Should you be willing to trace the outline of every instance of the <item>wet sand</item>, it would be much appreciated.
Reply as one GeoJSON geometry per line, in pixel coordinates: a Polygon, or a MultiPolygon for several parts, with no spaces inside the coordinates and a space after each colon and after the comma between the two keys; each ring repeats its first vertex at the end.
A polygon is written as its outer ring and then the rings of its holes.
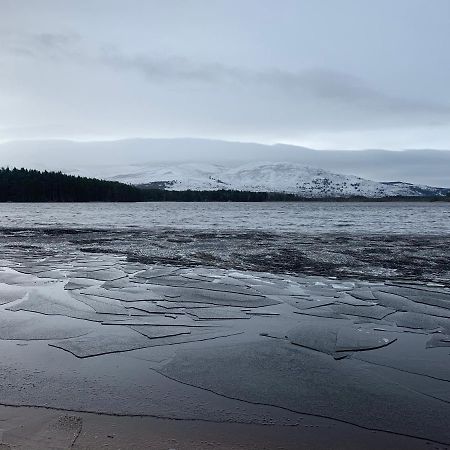
{"type": "Polygon", "coordinates": [[[382,448],[394,448],[399,450],[446,449],[447,447],[430,442],[381,432],[374,432],[324,419],[305,417],[298,426],[292,427],[213,423],[185,420],[181,421],[146,417],[121,417],[95,414],[63,412],[40,408],[14,407],[1,407],[0,408],[0,450],[18,449],[23,450],[61,450],[65,449],[92,450],[103,448],[114,450],[124,449],[143,450],[151,449],[160,450],[210,450],[215,448],[233,450],[290,450],[359,449],[376,450],[382,448]]]}

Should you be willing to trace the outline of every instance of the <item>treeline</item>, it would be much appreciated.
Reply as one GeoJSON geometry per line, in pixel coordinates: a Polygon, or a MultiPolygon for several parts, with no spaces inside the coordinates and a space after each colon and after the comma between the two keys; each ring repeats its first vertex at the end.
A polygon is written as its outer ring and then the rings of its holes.
{"type": "Polygon", "coordinates": [[[179,191],[172,191],[160,189],[144,189],[146,201],[172,201],[195,202],[247,202],[288,201],[298,201],[299,198],[293,194],[281,193],[259,192],[228,190],[206,191],[195,191],[191,190],[179,191]]]}
{"type": "Polygon", "coordinates": [[[147,201],[194,202],[282,202],[303,201],[307,202],[316,201],[332,202],[371,201],[383,202],[398,201],[450,201],[450,194],[444,197],[387,197],[376,199],[364,197],[311,198],[299,197],[294,194],[282,193],[226,190],[208,191],[173,191],[155,188],[138,187],[122,183],[64,174],[60,172],[42,172],[35,170],[1,168],[0,173],[0,202],[143,202],[147,201]]]}
{"type": "Polygon", "coordinates": [[[410,201],[424,202],[435,201],[450,201],[450,195],[444,196],[420,196],[415,197],[405,196],[398,196],[375,198],[371,198],[362,196],[342,197],[325,197],[319,198],[303,197],[287,193],[265,192],[240,191],[232,190],[202,191],[194,191],[190,190],[180,191],[171,191],[162,189],[148,188],[142,188],[146,193],[145,195],[146,201],[212,202],[319,202],[387,202],[410,201]]]}
{"type": "Polygon", "coordinates": [[[36,170],[0,168],[0,202],[92,202],[96,201],[103,202],[124,202],[145,201],[145,194],[141,189],[122,183],[69,175],[58,172],[41,172],[36,170]]]}

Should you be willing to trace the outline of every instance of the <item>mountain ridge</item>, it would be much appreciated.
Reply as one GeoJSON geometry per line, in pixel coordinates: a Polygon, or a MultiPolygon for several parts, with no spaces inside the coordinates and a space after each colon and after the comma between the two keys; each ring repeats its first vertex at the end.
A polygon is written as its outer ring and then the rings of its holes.
{"type": "Polygon", "coordinates": [[[413,149],[396,151],[372,149],[362,150],[317,150],[286,144],[275,144],[269,145],[245,142],[190,138],[156,139],[142,138],[108,141],[79,141],[61,140],[15,141],[0,144],[0,166],[31,167],[41,170],[54,170],[81,175],[100,174],[104,167],[147,166],[159,163],[177,164],[181,162],[201,163],[206,162],[237,166],[251,162],[269,161],[274,162],[290,162],[312,167],[319,167],[327,171],[384,182],[389,182],[393,180],[423,185],[450,187],[450,150],[425,150],[413,149]]]}
{"type": "Polygon", "coordinates": [[[177,191],[209,191],[226,190],[256,192],[274,192],[290,194],[305,198],[356,197],[360,196],[368,198],[432,196],[444,196],[450,193],[450,189],[394,181],[388,182],[377,182],[354,176],[338,174],[320,169],[287,162],[261,162],[249,163],[235,167],[227,167],[222,165],[205,163],[199,164],[194,163],[171,165],[162,164],[144,168],[139,168],[137,172],[124,173],[106,177],[110,180],[130,183],[138,186],[156,188],[177,191]]]}

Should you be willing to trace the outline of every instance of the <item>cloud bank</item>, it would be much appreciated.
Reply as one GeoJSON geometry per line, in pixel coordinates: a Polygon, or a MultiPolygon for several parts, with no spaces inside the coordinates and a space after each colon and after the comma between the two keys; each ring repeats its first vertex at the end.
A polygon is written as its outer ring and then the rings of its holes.
{"type": "Polygon", "coordinates": [[[444,74],[450,76],[450,67],[441,59],[432,57],[443,37],[450,38],[442,15],[450,11],[445,2],[408,1],[408,13],[401,14],[406,1],[392,3],[382,0],[375,11],[369,2],[346,1],[338,12],[328,1],[299,3],[287,1],[280,5],[267,1],[246,3],[239,18],[229,2],[133,2],[126,9],[122,2],[94,0],[88,13],[80,2],[43,1],[41,5],[0,0],[4,13],[0,21],[0,140],[48,138],[97,139],[195,136],[267,142],[284,142],[326,147],[446,147],[450,134],[450,93],[445,89],[444,74]]]}

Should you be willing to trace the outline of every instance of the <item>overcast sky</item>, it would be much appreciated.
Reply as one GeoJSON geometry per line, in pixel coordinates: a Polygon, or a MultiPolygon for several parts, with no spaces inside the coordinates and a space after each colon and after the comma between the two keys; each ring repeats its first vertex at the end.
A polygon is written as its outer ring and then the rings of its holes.
{"type": "Polygon", "coordinates": [[[450,0],[442,0],[118,0],[0,0],[0,140],[58,138],[89,140],[141,137],[202,137],[270,143],[282,142],[321,148],[450,148],[450,0]]]}

